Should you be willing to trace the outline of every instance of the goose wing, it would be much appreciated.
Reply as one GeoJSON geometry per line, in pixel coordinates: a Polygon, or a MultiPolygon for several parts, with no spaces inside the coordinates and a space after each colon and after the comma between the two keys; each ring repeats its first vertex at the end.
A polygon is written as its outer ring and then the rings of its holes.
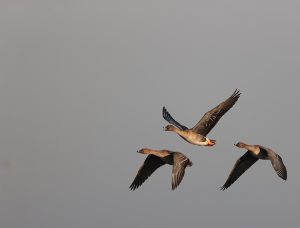
{"type": "Polygon", "coordinates": [[[187,166],[192,164],[190,160],[184,155],[180,153],[176,152],[173,155],[173,160],[174,162],[172,172],[172,190],[173,190],[178,187],[181,182],[183,178],[185,173],[185,169],[187,166]]]}
{"type": "Polygon", "coordinates": [[[278,154],[273,151],[269,149],[268,150],[269,155],[271,162],[271,163],[278,176],[284,180],[287,180],[287,171],[282,159],[278,154]]]}
{"type": "Polygon", "coordinates": [[[169,113],[165,107],[163,107],[162,114],[164,119],[170,123],[170,124],[174,125],[178,128],[182,130],[187,130],[188,128],[186,126],[182,125],[175,120],[169,113]]]}
{"type": "Polygon", "coordinates": [[[157,169],[166,163],[163,161],[158,157],[154,155],[148,155],[144,162],[144,163],[140,168],[134,180],[130,186],[130,190],[134,190],[136,189],[143,184],[148,177],[157,169]]]}
{"type": "Polygon", "coordinates": [[[235,90],[233,94],[227,99],[211,110],[205,113],[203,117],[200,120],[192,129],[194,131],[204,136],[206,136],[218,122],[223,115],[231,108],[233,107],[233,106],[239,98],[241,94],[239,90],[235,90]]]}
{"type": "Polygon", "coordinates": [[[221,190],[225,190],[226,189],[234,183],[242,174],[258,160],[259,159],[251,155],[251,154],[248,150],[244,155],[237,160],[228,178],[225,183],[221,188],[221,190]]]}

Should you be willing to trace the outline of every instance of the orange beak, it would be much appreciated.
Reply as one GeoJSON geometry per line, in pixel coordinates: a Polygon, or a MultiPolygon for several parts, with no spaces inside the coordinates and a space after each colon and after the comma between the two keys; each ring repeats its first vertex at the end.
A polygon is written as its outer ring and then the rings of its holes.
{"type": "Polygon", "coordinates": [[[208,143],[207,147],[208,146],[210,146],[210,147],[216,144],[216,141],[215,140],[211,140],[207,139],[208,143]]]}

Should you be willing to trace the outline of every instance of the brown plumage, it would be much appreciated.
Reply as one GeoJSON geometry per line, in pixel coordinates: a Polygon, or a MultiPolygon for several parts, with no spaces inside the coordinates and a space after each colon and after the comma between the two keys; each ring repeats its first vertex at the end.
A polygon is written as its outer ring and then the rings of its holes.
{"type": "Polygon", "coordinates": [[[233,94],[227,99],[221,103],[211,110],[205,113],[203,117],[200,120],[194,127],[190,129],[183,125],[177,122],[169,113],[165,107],[163,107],[163,112],[162,110],[163,118],[167,121],[172,125],[167,125],[163,130],[170,131],[174,131],[180,136],[187,141],[192,144],[204,146],[212,146],[215,144],[215,140],[208,139],[206,136],[213,128],[217,124],[220,119],[229,109],[233,107],[233,106],[239,98],[241,94],[239,90],[235,90],[233,94]]]}
{"type": "Polygon", "coordinates": [[[143,184],[148,177],[157,169],[163,165],[168,164],[173,166],[172,173],[172,190],[174,190],[181,182],[184,176],[185,172],[185,168],[188,166],[192,166],[192,162],[183,154],[179,152],[174,152],[166,150],[154,150],[145,148],[138,151],[140,153],[144,154],[148,154],[148,155],[144,163],[140,168],[134,180],[129,188],[133,191],[143,184]]]}
{"type": "Polygon", "coordinates": [[[238,147],[247,149],[247,152],[241,157],[237,160],[227,180],[223,186],[222,185],[221,190],[224,190],[231,186],[240,176],[258,160],[260,159],[265,160],[270,160],[272,165],[278,176],[284,180],[287,180],[287,171],[281,157],[272,150],[269,148],[264,147],[259,145],[248,145],[244,143],[240,142],[236,144],[234,144],[238,147]]]}

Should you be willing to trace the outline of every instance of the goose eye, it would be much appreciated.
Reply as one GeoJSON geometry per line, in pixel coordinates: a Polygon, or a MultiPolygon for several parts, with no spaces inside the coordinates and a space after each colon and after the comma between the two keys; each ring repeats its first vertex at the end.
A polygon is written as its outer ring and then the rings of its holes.
{"type": "Polygon", "coordinates": [[[200,140],[203,142],[207,141],[208,140],[204,137],[200,140]]]}

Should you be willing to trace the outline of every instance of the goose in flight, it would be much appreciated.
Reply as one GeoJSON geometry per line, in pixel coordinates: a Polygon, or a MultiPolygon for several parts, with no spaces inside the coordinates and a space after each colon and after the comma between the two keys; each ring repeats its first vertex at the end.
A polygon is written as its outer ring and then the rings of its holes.
{"type": "Polygon", "coordinates": [[[222,185],[221,190],[224,190],[231,186],[239,177],[259,159],[266,160],[270,160],[272,165],[278,176],[284,180],[287,180],[287,171],[281,157],[272,150],[269,148],[264,147],[259,145],[248,145],[242,142],[238,142],[235,146],[247,149],[247,152],[241,157],[237,160],[227,180],[223,186],[222,185]]]}
{"type": "Polygon", "coordinates": [[[145,148],[136,152],[143,154],[149,154],[143,164],[140,168],[134,180],[130,186],[130,190],[134,190],[141,186],[145,181],[156,169],[165,164],[173,165],[172,174],[172,190],[174,190],[181,182],[184,176],[185,172],[185,168],[188,166],[192,166],[192,162],[183,154],[179,152],[175,152],[166,150],[155,150],[145,148]]]}
{"type": "Polygon", "coordinates": [[[164,119],[172,125],[168,125],[163,129],[166,131],[172,131],[176,133],[185,140],[190,143],[201,146],[211,146],[215,145],[216,141],[206,137],[207,135],[218,122],[223,115],[234,105],[239,98],[241,94],[239,90],[235,90],[233,94],[229,98],[224,101],[211,110],[205,113],[203,117],[200,120],[194,127],[190,129],[183,125],[177,122],[169,113],[165,107],[163,107],[162,114],[164,119]]]}

